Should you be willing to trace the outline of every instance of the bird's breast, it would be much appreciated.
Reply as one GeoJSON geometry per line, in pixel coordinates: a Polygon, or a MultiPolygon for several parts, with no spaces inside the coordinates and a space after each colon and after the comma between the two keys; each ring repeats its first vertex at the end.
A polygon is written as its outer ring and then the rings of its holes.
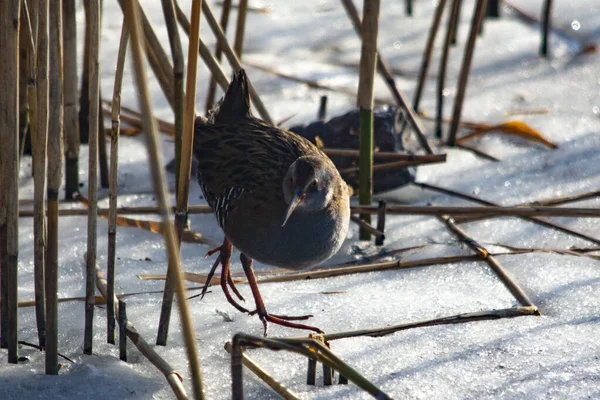
{"type": "Polygon", "coordinates": [[[327,208],[316,212],[307,212],[300,209],[296,210],[289,219],[285,226],[281,226],[283,218],[283,210],[248,210],[238,209],[230,215],[224,227],[225,233],[234,246],[248,256],[262,263],[283,268],[298,269],[316,265],[326,260],[335,254],[341,246],[348,232],[348,216],[343,212],[333,212],[327,208]]]}

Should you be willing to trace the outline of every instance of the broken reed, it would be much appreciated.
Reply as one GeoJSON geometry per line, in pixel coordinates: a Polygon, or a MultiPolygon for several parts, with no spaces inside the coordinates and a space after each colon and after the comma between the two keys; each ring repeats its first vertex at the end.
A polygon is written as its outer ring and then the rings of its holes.
{"type": "MultiPolygon", "coordinates": [[[[131,35],[131,44],[134,68],[140,106],[144,119],[143,129],[147,136],[146,144],[150,161],[151,174],[163,224],[166,230],[165,240],[168,253],[169,263],[173,272],[184,339],[187,351],[187,355],[195,398],[200,399],[204,398],[200,368],[195,336],[188,307],[179,259],[178,242],[175,230],[172,224],[167,199],[165,172],[162,166],[160,155],[160,143],[152,115],[152,108],[146,78],[143,57],[141,26],[138,11],[137,2],[130,0],[127,4],[125,15],[131,35]]],[[[195,88],[187,91],[186,110],[184,125],[193,135],[196,73],[196,68],[192,68],[188,59],[188,83],[195,88]],[[187,104],[193,106],[188,108],[187,104]]],[[[190,38],[190,49],[188,57],[193,60],[197,59],[196,50],[199,40],[199,31],[201,0],[193,0],[192,7],[192,26],[190,38]]],[[[192,61],[192,65],[196,63],[192,61]]]]}
{"type": "MultiPolygon", "coordinates": [[[[374,123],[373,119],[374,97],[374,83],[377,55],[377,41],[380,4],[379,0],[370,1],[365,0],[363,7],[363,20],[361,32],[362,40],[358,94],[359,118],[360,122],[359,159],[359,201],[361,205],[368,205],[372,203],[373,183],[373,152],[374,142],[373,135],[374,123]]],[[[370,232],[361,225],[359,236],[361,240],[370,240],[370,232]]],[[[371,220],[370,215],[362,213],[361,218],[365,223],[370,224],[371,220]]]]}
{"type": "Polygon", "coordinates": [[[108,226],[107,279],[107,342],[115,345],[116,316],[114,298],[115,291],[114,291],[116,271],[116,260],[117,206],[118,200],[117,196],[118,188],[118,151],[120,128],[120,118],[121,92],[127,45],[129,40],[129,33],[124,18],[121,31],[114,85],[111,112],[112,125],[111,126],[111,140],[109,182],[109,209],[108,226]]]}

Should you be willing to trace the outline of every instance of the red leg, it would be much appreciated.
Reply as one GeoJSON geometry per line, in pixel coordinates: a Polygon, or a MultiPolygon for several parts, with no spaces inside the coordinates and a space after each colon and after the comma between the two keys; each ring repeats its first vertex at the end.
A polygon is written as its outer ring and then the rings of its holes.
{"type": "Polygon", "coordinates": [[[202,292],[202,296],[203,296],[210,282],[219,263],[222,265],[220,280],[220,284],[223,291],[228,302],[241,312],[249,313],[249,311],[238,303],[230,294],[228,284],[231,286],[234,292],[239,298],[243,300],[243,298],[235,286],[231,277],[229,267],[230,269],[230,260],[232,253],[232,243],[225,237],[223,244],[219,247],[212,250],[205,255],[209,256],[219,251],[220,253],[211,270],[208,275],[207,280],[202,292]]]}
{"type": "Polygon", "coordinates": [[[268,322],[292,328],[310,330],[319,333],[325,333],[318,328],[312,326],[290,322],[290,320],[302,320],[310,318],[312,315],[301,316],[297,317],[281,316],[269,314],[267,312],[258,287],[255,275],[252,268],[252,259],[242,253],[240,259],[255,301],[256,306],[256,310],[250,313],[250,315],[257,314],[262,322],[264,327],[264,336],[267,336],[267,322],[268,322]]]}

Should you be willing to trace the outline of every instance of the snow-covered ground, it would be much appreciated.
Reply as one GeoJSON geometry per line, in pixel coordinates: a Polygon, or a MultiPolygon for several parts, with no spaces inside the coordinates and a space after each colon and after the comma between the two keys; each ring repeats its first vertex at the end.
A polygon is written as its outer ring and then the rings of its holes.
{"type": "MultiPolygon", "coordinates": [[[[332,351],[393,397],[412,399],[568,399],[600,397],[600,264],[592,258],[537,253],[497,257],[543,313],[539,316],[414,329],[379,338],[357,338],[332,342],[332,351]]],[[[519,21],[504,10],[501,20],[486,20],[485,35],[478,41],[462,118],[492,124],[511,119],[523,120],[559,146],[557,151],[496,135],[481,139],[476,146],[503,160],[494,164],[461,150],[448,150],[448,163],[419,168],[418,180],[470,193],[505,206],[600,189],[600,57],[594,53],[575,57],[580,45],[559,35],[550,36],[551,60],[538,58],[539,28],[519,21]],[[548,113],[506,117],[506,110],[548,109],[548,113]]],[[[261,284],[261,290],[269,310],[283,314],[315,314],[310,322],[328,332],[382,326],[468,312],[517,306],[515,300],[485,264],[475,262],[288,283],[261,284]]],[[[33,399],[174,398],[162,375],[130,344],[128,364],[118,360],[118,348],[105,343],[105,308],[97,307],[93,356],[82,355],[84,305],[80,302],[60,303],[59,350],[76,362],[63,362],[59,376],[45,376],[43,353],[24,346],[19,353],[30,360],[16,365],[7,364],[4,350],[0,367],[0,399],[33,399]]],[[[334,64],[340,61],[359,62],[360,45],[339,1],[251,1],[250,5],[269,7],[270,14],[248,13],[244,59],[327,84],[357,88],[358,71],[334,64]]],[[[260,335],[263,327],[258,319],[237,313],[227,302],[218,287],[203,300],[190,300],[208,399],[230,398],[230,358],[222,347],[237,331],[260,335]],[[234,322],[226,322],[223,313],[228,313],[234,322]]],[[[409,74],[397,77],[399,87],[411,98],[435,1],[416,1],[414,18],[404,16],[404,2],[387,0],[382,2],[379,48],[391,65],[409,74]]],[[[165,274],[166,255],[162,237],[136,229],[118,229],[118,293],[161,290],[164,282],[138,280],[139,274],[165,274]]],[[[434,218],[421,216],[388,217],[384,251],[431,243],[430,247],[403,255],[405,260],[471,253],[434,218]]],[[[463,225],[467,233],[494,252],[498,243],[521,247],[567,248],[594,246],[586,241],[514,218],[503,218],[463,225]]],[[[294,115],[287,125],[313,120],[322,92],[248,68],[248,72],[275,121],[294,115]]],[[[298,356],[253,349],[250,356],[303,399],[369,398],[354,385],[305,386],[306,360],[298,356]]],[[[86,217],[61,217],[59,297],[83,296],[84,290],[82,258],[86,247],[86,217]]],[[[122,138],[120,156],[120,206],[154,205],[145,149],[138,138],[122,138]]],[[[584,44],[600,40],[600,4],[595,0],[555,1],[555,22],[584,44]]],[[[110,96],[122,16],[116,2],[105,0],[101,50],[102,94],[110,96]]],[[[128,316],[144,338],[154,343],[161,303],[161,294],[149,294],[127,297],[128,316]]],[[[31,219],[22,218],[20,228],[19,300],[33,300],[33,233],[31,219]]],[[[174,311],[169,346],[155,349],[182,374],[187,391],[192,394],[178,315],[174,311]]],[[[214,259],[205,259],[206,246],[183,244],[182,265],[190,272],[207,272],[214,259]]],[[[461,205],[469,203],[419,190],[406,190],[387,194],[387,198],[414,202],[461,205]]],[[[329,262],[336,263],[383,250],[358,241],[355,226],[341,251],[329,262]]],[[[445,114],[450,116],[462,53],[455,47],[450,58],[445,114]]],[[[19,340],[37,342],[33,307],[19,309],[19,340]]],[[[223,237],[212,215],[192,215],[191,228],[217,241],[223,237]]],[[[145,0],[143,4],[163,44],[168,44],[160,2],[145,0]]],[[[270,389],[246,372],[244,384],[248,399],[278,398],[270,389]]],[[[435,108],[434,89],[439,51],[435,53],[421,108],[431,116],[435,108]]],[[[597,219],[559,218],[559,223],[600,238],[597,219]]],[[[329,92],[329,116],[354,108],[355,98],[329,92]]],[[[157,116],[173,119],[156,81],[151,81],[152,98],[157,116]]],[[[29,157],[22,163],[20,199],[33,198],[29,157]]],[[[130,68],[125,75],[123,105],[138,107],[130,68]]],[[[106,220],[98,220],[98,259],[104,269],[106,258],[106,220]]],[[[460,45],[464,45],[474,1],[465,1],[459,32],[460,45]]],[[[202,65],[198,82],[197,109],[203,110],[208,74],[202,65]]],[[[296,331],[271,325],[270,336],[298,336],[296,331]]],[[[87,181],[87,149],[81,149],[81,181],[87,181]]],[[[197,184],[192,184],[189,204],[203,204],[197,184]]],[[[542,0],[521,3],[532,14],[540,14],[542,0]]],[[[211,47],[215,43],[203,19],[202,36],[211,47]]],[[[375,90],[378,97],[391,97],[380,79],[375,90]]],[[[172,143],[164,140],[165,161],[172,158],[172,143]]],[[[600,208],[600,197],[576,205],[600,208]]],[[[108,206],[107,189],[100,190],[101,206],[108,206]]],[[[233,271],[242,271],[234,253],[233,271]]],[[[77,19],[83,27],[84,15],[80,6],[77,19]]],[[[188,0],[180,2],[186,12],[191,8],[188,0]]],[[[269,269],[258,263],[256,270],[269,269]]],[[[240,290],[250,297],[247,286],[240,290]]]]}

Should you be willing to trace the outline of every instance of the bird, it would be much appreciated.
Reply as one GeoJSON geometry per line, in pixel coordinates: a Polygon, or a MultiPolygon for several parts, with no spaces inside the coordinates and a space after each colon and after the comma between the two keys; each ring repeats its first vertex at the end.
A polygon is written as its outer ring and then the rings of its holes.
{"type": "Polygon", "coordinates": [[[332,257],[340,248],[348,233],[350,216],[349,189],[331,160],[310,141],[296,134],[271,125],[252,115],[247,79],[245,70],[241,69],[235,73],[223,97],[211,112],[208,118],[196,117],[194,129],[193,153],[197,161],[197,179],[206,201],[212,208],[225,237],[222,245],[208,252],[206,257],[219,253],[209,274],[203,294],[220,263],[221,269],[220,285],[229,303],[242,312],[259,316],[267,336],[267,322],[289,327],[323,333],[319,328],[291,321],[308,319],[313,315],[289,316],[268,313],[260,293],[252,265],[254,260],[277,267],[296,270],[314,266],[332,257]],[[230,271],[230,261],[234,245],[241,252],[240,260],[252,292],[256,308],[251,311],[237,302],[229,291],[230,287],[239,300],[245,301],[235,286],[230,271]]]}

